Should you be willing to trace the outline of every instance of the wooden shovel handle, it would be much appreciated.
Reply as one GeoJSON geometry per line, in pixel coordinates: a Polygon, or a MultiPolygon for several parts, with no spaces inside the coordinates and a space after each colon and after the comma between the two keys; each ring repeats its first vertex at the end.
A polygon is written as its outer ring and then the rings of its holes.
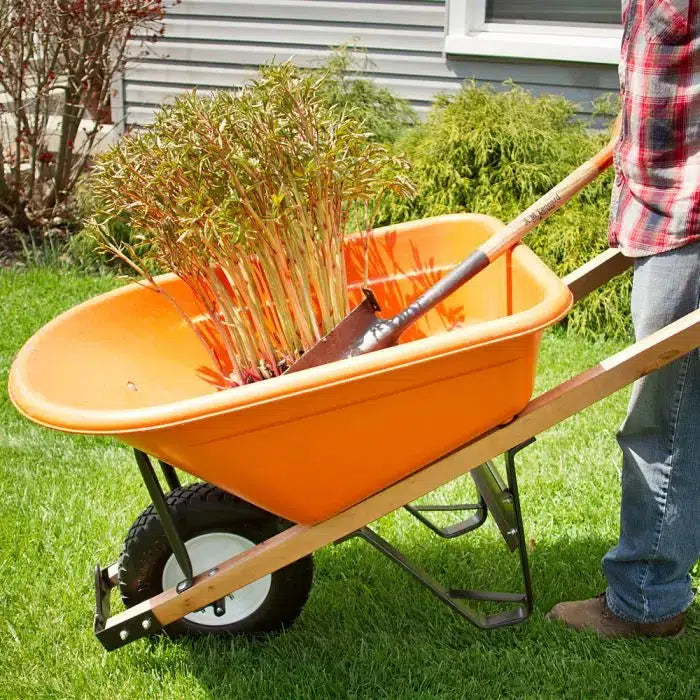
{"type": "Polygon", "coordinates": [[[365,352],[387,346],[397,341],[401,333],[439,303],[486,267],[503,253],[512,248],[534,227],[557,210],[597,176],[611,165],[613,158],[613,148],[619,132],[619,116],[609,143],[597,154],[582,165],[510,223],[475,250],[468,257],[422,294],[401,312],[384,324],[381,331],[373,327],[353,354],[361,354],[365,352]]]}
{"type": "Polygon", "coordinates": [[[527,233],[561,207],[612,164],[614,144],[618,137],[620,126],[620,120],[618,116],[610,141],[600,152],[584,163],[551,190],[543,196],[500,231],[479,247],[491,262],[520,242],[527,233]]]}

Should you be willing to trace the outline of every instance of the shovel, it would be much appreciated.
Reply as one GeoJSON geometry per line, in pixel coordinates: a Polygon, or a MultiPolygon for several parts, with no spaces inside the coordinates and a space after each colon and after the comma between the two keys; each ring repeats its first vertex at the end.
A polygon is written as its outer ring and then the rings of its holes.
{"type": "Polygon", "coordinates": [[[547,218],[610,166],[613,156],[613,146],[619,128],[618,124],[609,143],[597,154],[579,167],[506,226],[491,237],[459,264],[397,315],[387,319],[379,317],[380,306],[371,290],[363,289],[366,298],[331,331],[297,360],[285,373],[295,372],[338,360],[363,354],[395,345],[405,330],[500,256],[520,242],[522,238],[540,222],[547,218]]]}

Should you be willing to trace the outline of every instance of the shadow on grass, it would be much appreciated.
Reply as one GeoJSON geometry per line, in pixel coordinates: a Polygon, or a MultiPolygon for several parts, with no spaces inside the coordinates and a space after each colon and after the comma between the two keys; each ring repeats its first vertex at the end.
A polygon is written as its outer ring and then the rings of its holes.
{"type": "MultiPolygon", "coordinates": [[[[283,634],[250,641],[239,639],[165,640],[154,642],[153,647],[178,644],[178,661],[186,665],[209,697],[222,697],[244,692],[251,696],[302,697],[463,697],[477,692],[490,696],[552,695],[578,697],[602,694],[614,697],[692,697],[697,687],[697,658],[700,651],[697,608],[689,613],[689,634],[678,640],[602,640],[591,634],[571,632],[544,619],[546,613],[558,600],[591,597],[604,589],[599,562],[609,543],[593,538],[559,539],[538,543],[531,554],[536,601],[532,619],[517,627],[481,632],[451,611],[402,571],[358,539],[317,554],[316,582],[306,609],[295,626],[283,634]]],[[[519,591],[518,554],[510,555],[493,531],[446,543],[428,535],[417,537],[408,532],[399,545],[448,586],[519,591]]],[[[156,665],[157,654],[139,655],[138,665],[156,665]]]]}

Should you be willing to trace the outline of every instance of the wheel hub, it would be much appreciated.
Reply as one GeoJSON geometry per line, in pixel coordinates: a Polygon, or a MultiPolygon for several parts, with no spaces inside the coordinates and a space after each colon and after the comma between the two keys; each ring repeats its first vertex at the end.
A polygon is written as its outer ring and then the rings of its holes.
{"type": "MultiPolygon", "coordinates": [[[[232,624],[244,619],[253,613],[262,605],[270,590],[272,575],[268,575],[226,596],[225,601],[225,613],[217,617],[212,605],[185,616],[186,620],[199,625],[223,626],[232,624]]],[[[196,575],[215,567],[221,562],[253,547],[255,543],[242,536],[226,532],[211,532],[197,536],[186,541],[185,546],[192,562],[193,570],[196,575]]],[[[173,587],[183,580],[184,575],[172,554],[165,565],[162,575],[163,591],[173,587]]]]}

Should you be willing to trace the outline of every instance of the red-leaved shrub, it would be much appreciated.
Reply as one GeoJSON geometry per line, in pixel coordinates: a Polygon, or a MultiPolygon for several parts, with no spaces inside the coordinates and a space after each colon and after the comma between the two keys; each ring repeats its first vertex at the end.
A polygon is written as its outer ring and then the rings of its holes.
{"type": "Polygon", "coordinates": [[[109,131],[111,86],[115,76],[135,54],[133,36],[144,42],[154,40],[163,31],[164,0],[0,0],[0,212],[16,229],[25,230],[44,223],[48,217],[64,216],[74,186],[97,142],[109,131]]]}

